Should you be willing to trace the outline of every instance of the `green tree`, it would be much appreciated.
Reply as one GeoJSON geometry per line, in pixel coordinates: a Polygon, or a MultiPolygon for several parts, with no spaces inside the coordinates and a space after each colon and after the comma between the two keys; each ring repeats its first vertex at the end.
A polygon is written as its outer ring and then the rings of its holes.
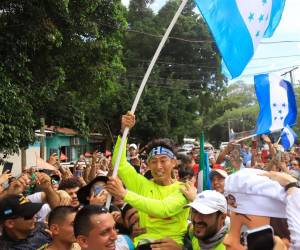
{"type": "Polygon", "coordinates": [[[208,140],[216,145],[217,145],[222,141],[228,141],[228,125],[236,132],[240,132],[254,129],[256,124],[256,119],[258,115],[259,109],[254,91],[254,85],[249,85],[243,82],[239,81],[227,87],[219,101],[215,102],[215,104],[210,107],[209,111],[206,116],[207,118],[204,125],[206,133],[208,136],[208,140]]]}
{"type": "MultiPolygon", "coordinates": [[[[137,110],[138,122],[134,135],[142,140],[147,140],[154,137],[168,136],[180,141],[185,136],[198,136],[201,130],[203,117],[211,105],[220,94],[225,83],[220,72],[219,56],[205,25],[199,15],[194,13],[194,5],[192,2],[187,5],[170,35],[189,40],[204,40],[204,43],[196,43],[175,39],[168,39],[150,77],[144,94],[137,110]]],[[[132,0],[129,7],[128,18],[129,31],[126,35],[125,39],[124,62],[126,73],[123,78],[123,83],[131,94],[132,100],[154,53],[161,39],[160,35],[164,33],[181,1],[168,1],[164,7],[156,14],[149,8],[146,1],[132,0]]]]}
{"type": "Polygon", "coordinates": [[[27,147],[28,143],[33,141],[34,135],[34,130],[31,129],[34,125],[34,122],[32,118],[32,107],[27,101],[25,97],[21,95],[21,91],[12,82],[6,75],[7,74],[0,63],[0,107],[1,105],[0,114],[0,152],[6,154],[10,154],[14,152],[19,152],[19,147],[27,147]]]}
{"type": "MultiPolygon", "coordinates": [[[[114,96],[118,90],[117,78],[124,69],[121,61],[123,33],[126,27],[125,10],[120,0],[49,0],[43,1],[5,0],[0,2],[0,54],[5,77],[10,80],[11,86],[18,98],[28,104],[33,113],[23,112],[28,115],[27,119],[33,117],[36,127],[41,116],[47,118],[45,123],[75,128],[85,134],[92,130],[100,130],[104,127],[103,123],[98,123],[103,117],[102,109],[96,109],[109,97],[114,96]]],[[[35,127],[33,122],[23,128],[25,134],[29,134],[35,127]]],[[[17,146],[20,140],[16,133],[14,141],[17,146]]],[[[4,134],[3,141],[12,139],[4,134]]],[[[106,104],[107,113],[110,109],[110,105],[106,104]]]]}

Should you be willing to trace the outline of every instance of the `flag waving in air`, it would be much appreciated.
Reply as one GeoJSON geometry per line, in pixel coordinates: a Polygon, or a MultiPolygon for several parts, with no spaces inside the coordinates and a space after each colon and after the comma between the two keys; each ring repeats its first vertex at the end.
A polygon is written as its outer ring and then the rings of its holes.
{"type": "Polygon", "coordinates": [[[253,56],[256,49],[260,41],[264,37],[271,37],[273,34],[280,21],[286,0],[253,0],[249,1],[245,0],[194,0],[209,27],[222,56],[224,69],[222,70],[228,73],[230,78],[235,78],[241,74],[253,56]]]}
{"type": "Polygon", "coordinates": [[[287,150],[291,148],[294,144],[297,139],[297,134],[292,130],[290,126],[287,125],[282,131],[281,136],[281,143],[285,150],[287,150]]]}
{"type": "Polygon", "coordinates": [[[292,126],[296,123],[297,113],[297,107],[296,100],[293,88],[290,82],[282,79],[275,74],[263,74],[254,76],[255,85],[255,89],[260,108],[259,116],[257,120],[256,131],[257,134],[267,134],[281,129],[288,125],[292,126]]]}

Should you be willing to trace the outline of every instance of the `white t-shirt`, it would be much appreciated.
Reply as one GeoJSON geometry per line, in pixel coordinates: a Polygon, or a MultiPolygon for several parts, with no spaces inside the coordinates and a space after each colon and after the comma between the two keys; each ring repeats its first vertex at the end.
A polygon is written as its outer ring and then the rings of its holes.
{"type": "MultiPolygon", "coordinates": [[[[51,209],[48,203],[45,203],[41,208],[37,214],[36,215],[36,220],[39,222],[45,222],[45,220],[48,214],[50,213],[51,209]]],[[[42,192],[37,192],[35,193],[27,196],[27,197],[31,202],[36,203],[42,203],[42,198],[41,196],[42,192]]]]}
{"type": "Polygon", "coordinates": [[[299,250],[300,248],[300,202],[299,204],[300,198],[300,189],[297,189],[296,191],[287,196],[287,203],[286,208],[288,224],[288,228],[290,232],[291,240],[291,245],[290,250],[299,250]]]}

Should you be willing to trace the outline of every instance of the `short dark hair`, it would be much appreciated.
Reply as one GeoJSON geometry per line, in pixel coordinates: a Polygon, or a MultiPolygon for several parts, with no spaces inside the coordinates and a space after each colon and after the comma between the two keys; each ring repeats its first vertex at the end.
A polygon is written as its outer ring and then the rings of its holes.
{"type": "Polygon", "coordinates": [[[295,157],[295,159],[293,160],[297,161],[297,162],[300,167],[300,157],[295,157]]]}
{"type": "Polygon", "coordinates": [[[79,188],[83,186],[82,185],[78,178],[76,177],[72,177],[61,181],[61,182],[59,186],[59,190],[63,190],[79,187],[79,188]]]}
{"type": "Polygon", "coordinates": [[[194,176],[194,172],[193,169],[182,166],[180,166],[178,170],[178,175],[180,179],[180,180],[188,178],[192,178],[194,176]]]}
{"type": "Polygon", "coordinates": [[[181,162],[184,164],[188,164],[192,163],[194,159],[193,158],[191,155],[187,155],[185,156],[181,159],[181,162]]]}
{"type": "Polygon", "coordinates": [[[49,227],[53,224],[55,224],[59,222],[64,221],[65,217],[69,214],[74,213],[78,212],[77,211],[74,207],[70,206],[59,206],[55,208],[49,213],[48,219],[48,223],[49,227]]]}
{"type": "Polygon", "coordinates": [[[88,236],[88,235],[92,228],[92,224],[90,219],[93,215],[97,215],[105,213],[108,213],[108,211],[104,206],[94,205],[86,205],[88,206],[84,206],[76,215],[74,222],[74,234],[76,238],[79,235],[83,235],[88,236]]]}
{"type": "Polygon", "coordinates": [[[159,139],[155,139],[149,142],[146,146],[146,151],[148,155],[154,147],[162,146],[170,150],[175,154],[176,154],[176,150],[174,141],[170,139],[166,138],[161,138],[159,139]]]}

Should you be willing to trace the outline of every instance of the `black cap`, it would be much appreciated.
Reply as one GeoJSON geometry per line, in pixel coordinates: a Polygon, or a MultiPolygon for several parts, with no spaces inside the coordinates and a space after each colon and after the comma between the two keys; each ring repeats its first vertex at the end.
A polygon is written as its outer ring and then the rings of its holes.
{"type": "Polygon", "coordinates": [[[2,222],[8,219],[19,218],[31,218],[40,210],[43,205],[42,203],[33,203],[28,200],[25,196],[19,195],[9,195],[1,200],[0,203],[0,222],[2,222]]]}
{"type": "Polygon", "coordinates": [[[77,195],[78,199],[80,203],[85,205],[89,204],[89,202],[86,198],[90,196],[90,191],[93,185],[97,182],[102,182],[106,183],[108,181],[108,177],[106,176],[99,176],[95,178],[94,178],[90,183],[83,187],[78,190],[77,195]]]}

